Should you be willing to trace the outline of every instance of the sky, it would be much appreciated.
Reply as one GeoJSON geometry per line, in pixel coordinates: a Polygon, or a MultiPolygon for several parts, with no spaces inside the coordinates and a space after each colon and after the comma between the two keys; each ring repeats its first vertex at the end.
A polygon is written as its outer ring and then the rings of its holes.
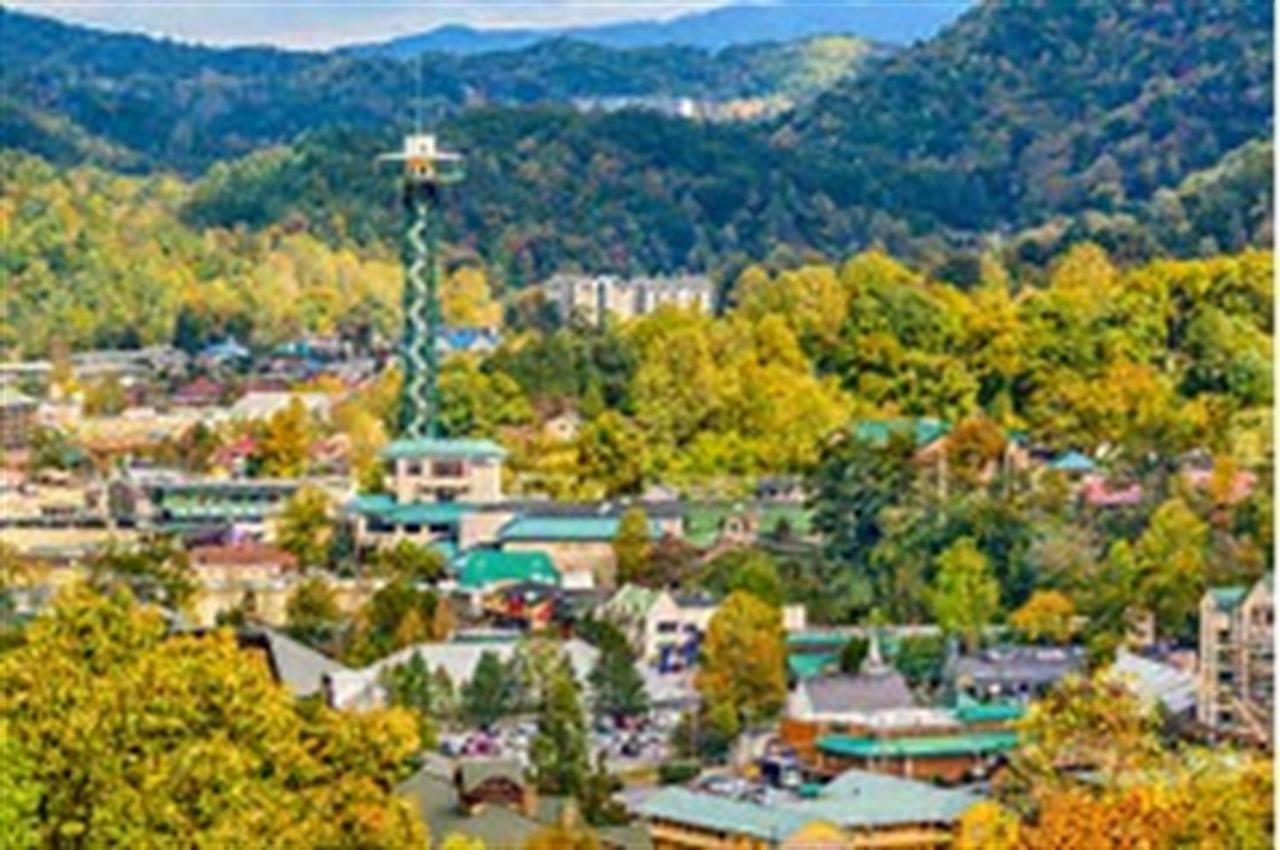
{"type": "Polygon", "coordinates": [[[113,30],[135,31],[206,44],[270,44],[294,48],[314,48],[375,40],[427,30],[450,22],[483,27],[550,26],[642,19],[665,19],[690,11],[726,5],[728,0],[597,0],[411,0],[66,0],[9,0],[8,6],[113,30]]]}

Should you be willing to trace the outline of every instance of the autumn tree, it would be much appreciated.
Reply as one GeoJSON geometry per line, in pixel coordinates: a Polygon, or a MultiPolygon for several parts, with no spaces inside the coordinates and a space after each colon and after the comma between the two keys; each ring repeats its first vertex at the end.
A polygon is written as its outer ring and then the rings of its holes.
{"type": "Polygon", "coordinates": [[[1133,551],[1139,577],[1139,591],[1145,604],[1156,616],[1158,626],[1163,633],[1178,635],[1186,633],[1205,586],[1207,525],[1179,499],[1172,499],[1160,505],[1152,515],[1147,527],[1134,546],[1133,551]]]}
{"type": "Polygon", "coordinates": [[[444,557],[437,550],[406,539],[399,541],[392,546],[380,549],[373,555],[374,569],[390,578],[401,578],[416,583],[434,583],[442,577],[445,571],[444,557]]]}
{"type": "Polygon", "coordinates": [[[286,607],[286,629],[292,637],[315,648],[332,650],[335,645],[344,619],[335,594],[327,581],[319,577],[312,577],[298,583],[289,597],[286,607]]]}
{"type": "Polygon", "coordinates": [[[1045,642],[1060,644],[1067,643],[1075,632],[1075,607],[1069,596],[1053,590],[1037,591],[1018,609],[1010,617],[1009,623],[1031,642],[1045,642]]]}
{"type": "Polygon", "coordinates": [[[720,705],[737,715],[746,725],[754,724],[774,716],[783,705],[786,691],[785,653],[779,609],[742,590],[730,595],[717,610],[710,622],[702,651],[703,659],[695,680],[696,687],[713,714],[720,705]]]}
{"type": "MultiPolygon", "coordinates": [[[[125,593],[102,597],[86,589],[70,589],[58,597],[49,613],[29,624],[26,643],[0,657],[0,723],[5,747],[17,748],[21,799],[37,796],[39,846],[60,846],[67,842],[117,846],[148,846],[167,834],[204,846],[254,846],[269,834],[283,847],[364,846],[416,848],[425,845],[425,830],[410,808],[388,790],[402,777],[418,742],[412,718],[394,710],[344,715],[319,705],[302,705],[274,680],[260,659],[239,649],[228,630],[204,635],[170,635],[159,612],[135,605],[125,593]]],[[[5,832],[25,828],[5,817],[5,832]]]]}
{"type": "Polygon", "coordinates": [[[980,642],[983,630],[999,611],[1000,586],[991,573],[988,559],[977,547],[973,538],[966,537],[958,540],[937,558],[937,576],[931,595],[932,605],[935,617],[944,631],[962,636],[970,650],[976,649],[980,642]]]}
{"type": "Polygon", "coordinates": [[[615,411],[606,411],[583,427],[576,440],[578,469],[582,477],[598,486],[605,497],[639,494],[645,482],[647,446],[644,437],[632,423],[615,411]]]}
{"type": "Polygon", "coordinates": [[[622,583],[648,583],[653,547],[650,522],[643,509],[639,507],[631,507],[624,512],[619,521],[615,537],[612,544],[616,565],[617,582],[622,583]]]}
{"type": "Polygon", "coordinates": [[[314,429],[309,411],[298,398],[293,398],[288,406],[272,415],[261,428],[256,455],[262,473],[267,476],[291,478],[303,475],[306,471],[309,453],[314,436],[314,429]]]}
{"type": "Polygon", "coordinates": [[[452,630],[454,623],[448,601],[432,590],[419,589],[407,579],[400,577],[390,581],[373,594],[357,614],[347,656],[354,663],[366,664],[383,657],[398,649],[422,642],[444,640],[452,630]]]}
{"type": "Polygon", "coordinates": [[[327,563],[331,544],[335,534],[332,502],[326,491],[311,485],[304,485],[295,492],[286,503],[277,520],[276,541],[280,547],[294,555],[302,568],[322,566],[327,563]]]}

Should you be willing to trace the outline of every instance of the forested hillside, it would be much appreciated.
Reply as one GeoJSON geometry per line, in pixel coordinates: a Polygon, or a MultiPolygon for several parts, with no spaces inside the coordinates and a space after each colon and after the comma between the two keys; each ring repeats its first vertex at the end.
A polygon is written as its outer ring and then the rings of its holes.
{"type": "MultiPolygon", "coordinates": [[[[707,270],[727,285],[752,261],[783,269],[875,245],[960,288],[976,284],[985,256],[1002,263],[1022,286],[1041,282],[1045,265],[1076,241],[1095,240],[1126,266],[1162,256],[1201,257],[1269,243],[1271,232],[1270,7],[1252,3],[1137,5],[1111,0],[1071,7],[1046,1],[1026,4],[990,3],[973,10],[938,38],[869,64],[860,43],[824,40],[705,53],[682,48],[624,51],[552,41],[515,53],[438,57],[425,64],[424,91],[444,116],[431,124],[446,144],[467,154],[468,180],[447,196],[445,232],[449,261],[479,263],[500,295],[566,269],[631,273],[707,270]],[[706,91],[828,93],[768,126],[696,122],[637,111],[589,115],[558,105],[475,105],[487,101],[531,103],[605,91],[666,91],[675,85],[706,91]]],[[[3,206],[15,247],[4,259],[17,291],[8,295],[11,341],[33,351],[46,347],[50,329],[87,323],[100,341],[110,287],[136,287],[146,305],[178,304],[183,298],[155,281],[181,274],[239,280],[216,269],[254,267],[286,243],[323,255],[391,262],[399,214],[392,176],[373,167],[376,154],[399,146],[403,114],[417,87],[412,62],[261,50],[216,50],[100,33],[4,11],[8,59],[0,118],[6,147],[27,149],[56,164],[91,162],[143,172],[209,166],[193,177],[129,182],[95,170],[56,175],[25,159],[9,159],[3,206]],[[57,224],[67,205],[81,210],[78,240],[59,245],[57,224]],[[71,270],[84,292],[52,297],[71,270]],[[156,240],[185,247],[160,261],[151,253],[156,240]],[[147,285],[128,270],[157,269],[147,285]]],[[[344,296],[305,315],[326,317],[355,303],[344,296]]],[[[265,321],[275,331],[312,320],[265,321]]]]}
{"type": "Polygon", "coordinates": [[[215,49],[87,29],[0,9],[6,49],[0,123],[5,146],[22,148],[69,163],[89,161],[117,167],[198,171],[214,161],[292,140],[301,132],[324,126],[407,129],[421,104],[423,118],[434,122],[470,103],[561,103],[583,97],[662,96],[722,100],[774,96],[808,98],[885,51],[853,38],[817,38],[805,41],[734,48],[715,54],[689,46],[618,50],[564,40],[544,42],[519,51],[471,56],[432,53],[410,63],[338,53],[305,53],[261,48],[215,49]]]}
{"type": "Polygon", "coordinates": [[[1090,2],[984,3],[935,39],[899,54],[868,79],[846,81],[788,119],[775,135],[776,142],[816,158],[823,176],[857,162],[844,185],[853,192],[891,174],[896,194],[946,225],[968,229],[1035,222],[1044,216],[1089,208],[1112,212],[1179,182],[1193,170],[1209,167],[1234,148],[1271,132],[1273,4],[1240,0],[1152,3],[1094,0],[1090,2]]]}
{"type": "MultiPolygon", "coordinates": [[[[1168,253],[1184,256],[1242,249],[1269,234],[1270,184],[1263,144],[1270,127],[1270,10],[1253,3],[1154,9],[1114,2],[1095,4],[1080,14],[1060,4],[989,4],[972,12],[934,42],[912,47],[769,128],[706,128],[649,115],[588,116],[500,109],[457,116],[439,127],[446,140],[470,154],[472,178],[456,199],[450,234],[459,241],[481,237],[505,248],[489,257],[503,264],[510,252],[529,274],[545,274],[567,263],[602,269],[716,268],[767,255],[780,245],[830,255],[873,242],[930,266],[996,232],[1026,260],[1038,263],[1082,233],[1093,234],[1128,262],[1168,253]]],[[[377,145],[345,136],[302,139],[291,153],[235,165],[205,181],[192,215],[209,224],[258,223],[296,215],[324,230],[337,212],[347,221],[373,222],[387,195],[362,166],[377,145]]]]}

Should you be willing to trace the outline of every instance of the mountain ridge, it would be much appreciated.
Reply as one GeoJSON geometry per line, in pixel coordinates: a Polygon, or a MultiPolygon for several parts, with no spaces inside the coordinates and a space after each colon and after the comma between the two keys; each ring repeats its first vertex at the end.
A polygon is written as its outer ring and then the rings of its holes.
{"type": "Polygon", "coordinates": [[[471,54],[524,48],[540,42],[564,37],[612,48],[690,46],[715,51],[734,46],[795,40],[819,35],[849,35],[890,45],[903,46],[934,35],[971,5],[972,0],[878,3],[813,2],[791,3],[785,1],[770,3],[739,3],[680,15],[668,20],[642,20],[548,28],[484,28],[451,23],[419,33],[340,48],[344,53],[405,59],[426,51],[471,54]]]}

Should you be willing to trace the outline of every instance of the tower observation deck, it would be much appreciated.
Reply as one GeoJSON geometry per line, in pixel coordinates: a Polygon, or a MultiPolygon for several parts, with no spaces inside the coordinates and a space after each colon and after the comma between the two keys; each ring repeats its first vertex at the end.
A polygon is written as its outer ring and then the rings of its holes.
{"type": "Polygon", "coordinates": [[[439,252],[440,190],[444,186],[459,182],[464,175],[461,155],[439,148],[434,134],[415,134],[405,137],[402,150],[381,155],[377,160],[402,164],[402,197],[405,217],[402,256],[404,279],[402,298],[403,326],[399,354],[403,376],[399,424],[400,440],[430,439],[438,436],[438,357],[436,343],[442,324],[439,296],[439,252]]]}

